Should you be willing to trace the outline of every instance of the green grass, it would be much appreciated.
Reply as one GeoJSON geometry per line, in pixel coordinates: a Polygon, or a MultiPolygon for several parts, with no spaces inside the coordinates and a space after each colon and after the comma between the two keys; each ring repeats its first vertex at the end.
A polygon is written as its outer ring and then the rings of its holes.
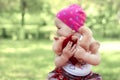
{"type": "MultiPolygon", "coordinates": [[[[54,55],[52,51],[52,41],[45,40],[35,41],[26,41],[28,40],[20,41],[2,40],[0,42],[0,80],[46,80],[48,72],[49,72],[54,69],[54,55]]],[[[111,51],[105,52],[107,51],[101,51],[101,55],[102,59],[101,64],[99,66],[93,67],[93,71],[98,73],[102,75],[103,79],[104,80],[120,80],[120,61],[119,63],[120,56],[120,52],[119,50],[117,51],[111,51]]]]}
{"type": "Polygon", "coordinates": [[[103,78],[103,80],[120,80],[120,62],[119,61],[120,57],[120,53],[119,55],[120,51],[116,51],[112,52],[106,51],[108,52],[101,52],[101,64],[98,66],[94,67],[94,69],[93,70],[101,74],[103,78]]]}
{"type": "Polygon", "coordinates": [[[51,42],[47,41],[13,41],[7,40],[3,41],[2,39],[0,49],[0,80],[45,80],[46,77],[48,72],[52,69],[54,64],[52,63],[54,55],[53,54],[51,50],[51,44],[52,46],[51,42]]]}

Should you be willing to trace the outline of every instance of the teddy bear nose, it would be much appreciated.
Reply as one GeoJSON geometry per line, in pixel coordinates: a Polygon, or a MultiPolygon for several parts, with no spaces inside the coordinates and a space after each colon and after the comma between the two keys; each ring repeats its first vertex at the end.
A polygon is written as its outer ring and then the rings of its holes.
{"type": "Polygon", "coordinates": [[[54,37],[55,40],[59,40],[59,38],[58,37],[54,37]]]}

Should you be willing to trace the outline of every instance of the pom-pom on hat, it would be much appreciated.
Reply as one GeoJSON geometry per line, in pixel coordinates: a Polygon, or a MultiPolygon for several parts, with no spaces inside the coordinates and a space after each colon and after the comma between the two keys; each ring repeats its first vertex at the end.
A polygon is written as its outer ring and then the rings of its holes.
{"type": "Polygon", "coordinates": [[[80,6],[76,4],[73,4],[68,7],[63,9],[57,13],[56,17],[58,18],[68,26],[72,29],[76,31],[76,33],[79,29],[79,28],[83,26],[86,20],[86,15],[84,11],[80,6]]]}

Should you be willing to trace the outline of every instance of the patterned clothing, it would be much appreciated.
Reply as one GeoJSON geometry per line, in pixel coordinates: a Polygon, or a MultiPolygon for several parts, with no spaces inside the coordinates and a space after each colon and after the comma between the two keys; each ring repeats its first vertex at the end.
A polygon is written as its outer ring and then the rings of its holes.
{"type": "Polygon", "coordinates": [[[75,76],[68,73],[63,69],[61,68],[56,68],[56,69],[49,73],[48,76],[48,80],[102,80],[102,77],[98,74],[91,72],[87,75],[85,76],[75,76]]]}

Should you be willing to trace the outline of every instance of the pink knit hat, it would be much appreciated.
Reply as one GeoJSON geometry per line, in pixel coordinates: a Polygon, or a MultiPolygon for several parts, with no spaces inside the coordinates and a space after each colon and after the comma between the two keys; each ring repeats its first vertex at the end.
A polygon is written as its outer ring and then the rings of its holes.
{"type": "Polygon", "coordinates": [[[64,9],[63,9],[57,13],[56,17],[60,19],[62,21],[68,26],[72,29],[76,31],[77,32],[81,26],[82,27],[84,24],[86,19],[86,15],[83,9],[79,6],[75,4],[72,4],[72,5],[64,9]]]}

